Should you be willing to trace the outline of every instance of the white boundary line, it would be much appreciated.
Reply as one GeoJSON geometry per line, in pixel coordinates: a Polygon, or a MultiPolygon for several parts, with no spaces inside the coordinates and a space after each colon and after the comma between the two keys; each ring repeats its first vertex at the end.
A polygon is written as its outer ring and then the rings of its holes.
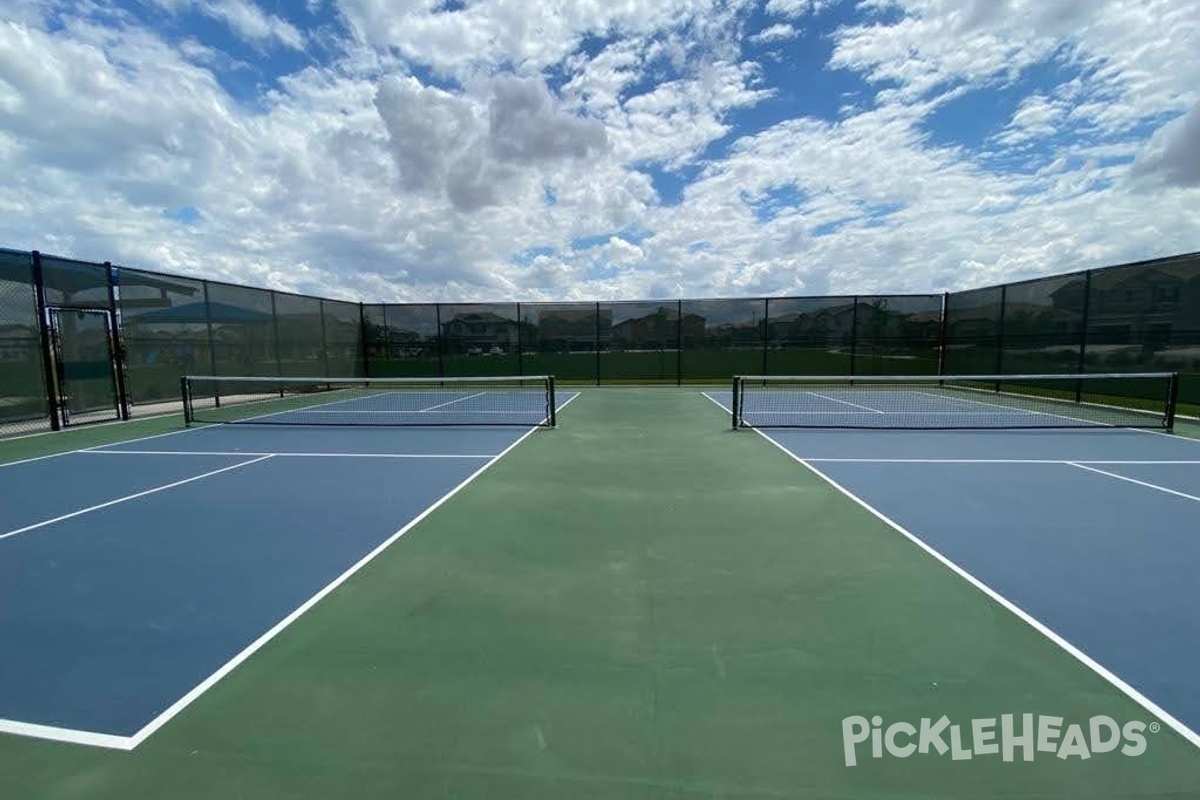
{"type": "Polygon", "coordinates": [[[1158,491],[1171,495],[1194,501],[1200,502],[1200,497],[1175,490],[1152,483],[1143,481],[1086,465],[1087,462],[1067,462],[1071,466],[1084,470],[1158,491]]]}
{"type": "MultiPolygon", "coordinates": [[[[572,393],[570,397],[565,400],[562,404],[557,406],[555,410],[556,415],[578,398],[582,393],[582,391],[577,390],[572,393]]],[[[540,424],[544,424],[549,418],[544,416],[540,424]]]]}
{"type": "Polygon", "coordinates": [[[182,416],[182,410],[178,411],[166,411],[140,416],[132,416],[127,420],[119,419],[99,422],[87,423],[77,426],[67,426],[57,431],[50,430],[0,437],[0,442],[13,441],[56,434],[60,435],[76,433],[90,429],[108,427],[116,425],[127,425],[139,422],[170,416],[182,416]]]}
{"type": "Polygon", "coordinates": [[[72,449],[24,459],[0,463],[0,469],[4,468],[72,454],[87,452],[103,447],[133,443],[182,434],[203,429],[205,426],[186,428],[130,439],[124,439],[108,443],[93,445],[89,447],[72,449]]]}
{"type": "MultiPolygon", "coordinates": [[[[805,393],[816,397],[860,409],[877,414],[884,414],[885,412],[879,409],[856,403],[840,399],[818,392],[806,390],[805,393]]],[[[844,412],[831,412],[834,413],[846,413],[844,412]]],[[[799,414],[805,412],[795,412],[799,414]]]]}
{"type": "Polygon", "coordinates": [[[438,404],[417,410],[417,413],[422,413],[430,411],[450,405],[484,395],[487,391],[480,391],[474,394],[438,404]]]}
{"type": "Polygon", "coordinates": [[[371,458],[394,459],[483,459],[494,458],[495,454],[393,453],[314,452],[261,452],[239,451],[165,451],[93,449],[79,452],[91,455],[143,455],[166,456],[232,456],[237,457],[270,456],[284,458],[292,457],[311,458],[371,458]]]}
{"type": "MultiPolygon", "coordinates": [[[[1200,748],[1200,735],[1171,715],[1122,679],[1038,620],[915,535],[828,476],[808,461],[796,455],[761,430],[754,429],[760,436],[776,448],[823,480],[850,500],[899,533],[978,590],[1041,634],[1156,717],[1195,747],[1200,748]]],[[[704,396],[731,415],[732,411],[705,393],[704,396]]]]}
{"type": "Polygon", "coordinates": [[[170,483],[108,501],[0,534],[0,541],[16,536],[20,534],[88,513],[196,481],[222,473],[250,465],[273,457],[273,454],[265,454],[258,457],[170,483]]]}
{"type": "MultiPolygon", "coordinates": [[[[130,737],[61,728],[0,719],[0,732],[41,739],[126,751],[133,750],[285,629],[369,563],[439,507],[463,489],[540,428],[533,426],[515,441],[476,470],[456,486],[284,618],[130,737]]],[[[561,412],[582,393],[577,391],[557,408],[556,413],[561,412]]]]}
{"type": "Polygon", "coordinates": [[[50,726],[5,719],[0,719],[0,734],[10,734],[32,738],[125,751],[131,751],[134,746],[130,737],[50,726]]]}

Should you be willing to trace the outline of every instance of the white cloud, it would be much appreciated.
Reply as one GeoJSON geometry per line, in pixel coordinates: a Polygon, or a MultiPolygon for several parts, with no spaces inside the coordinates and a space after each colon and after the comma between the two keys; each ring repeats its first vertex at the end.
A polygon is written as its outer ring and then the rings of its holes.
{"type": "Polygon", "coordinates": [[[168,12],[177,14],[189,9],[225,23],[231,31],[247,42],[258,44],[273,42],[292,49],[301,50],[305,44],[305,35],[292,24],[279,16],[267,13],[251,0],[144,0],[168,12]]]}
{"type": "Polygon", "coordinates": [[[602,256],[605,263],[625,265],[635,264],[645,259],[645,253],[642,248],[618,236],[610,237],[606,245],[602,249],[602,256]]]}
{"type": "Polygon", "coordinates": [[[541,69],[569,57],[584,34],[618,34],[623,38],[640,38],[659,32],[680,29],[685,23],[694,25],[693,34],[703,34],[705,27],[724,27],[731,16],[751,7],[755,0],[663,0],[656,2],[622,0],[477,0],[454,12],[436,11],[439,4],[422,0],[341,0],[338,6],[360,38],[378,47],[395,47],[410,60],[429,65],[439,72],[461,75],[479,65],[513,64],[525,69],[541,69]]]}
{"type": "Polygon", "coordinates": [[[293,49],[304,49],[304,36],[295,26],[278,16],[266,14],[252,0],[203,0],[197,5],[202,12],[225,22],[233,31],[246,40],[254,42],[274,41],[293,49]]]}
{"type": "Polygon", "coordinates": [[[785,41],[795,38],[799,35],[799,31],[790,24],[780,23],[771,26],[750,37],[750,41],[756,44],[767,44],[785,41]]]}
{"type": "Polygon", "coordinates": [[[1059,131],[1061,123],[1065,120],[1070,111],[1070,106],[1040,94],[1035,94],[1025,99],[1003,131],[995,137],[996,142],[1004,146],[1012,147],[1054,135],[1059,131]]]}
{"type": "Polygon", "coordinates": [[[391,151],[399,170],[401,187],[447,197],[458,211],[471,212],[519,197],[529,201],[533,196],[533,185],[543,172],[570,160],[592,160],[603,155],[609,146],[604,127],[596,121],[574,116],[557,107],[543,83],[533,79],[498,78],[486,83],[487,100],[428,87],[413,78],[386,78],[381,84],[374,103],[390,135],[391,151]]]}
{"type": "MultiPolygon", "coordinates": [[[[844,70],[869,84],[832,120],[792,103],[796,90],[744,54],[750,0],[473,2],[450,14],[436,3],[342,0],[338,7],[354,30],[299,31],[255,5],[224,0],[154,0],[165,8],[191,7],[220,19],[252,44],[308,48],[323,60],[274,80],[257,105],[235,101],[221,85],[240,69],[268,70],[271,59],[240,66],[192,31],[175,43],[128,10],[58,3],[53,26],[42,19],[49,5],[17,0],[16,12],[0,25],[0,167],[8,177],[0,204],[0,243],[138,266],[367,300],[607,299],[645,296],[940,290],[1194,249],[1200,234],[1196,166],[1200,65],[1192,52],[1200,27],[1189,0],[966,3],[931,0],[859,4],[869,12],[887,5],[898,15],[867,15],[829,36],[836,46],[829,70],[844,70]],[[1035,65],[1041,75],[977,148],[930,134],[931,118],[974,92],[1017,87],[1035,65]],[[200,212],[194,224],[178,222],[173,212],[190,205],[200,212]]],[[[765,7],[783,25],[815,25],[829,3],[771,0],[765,7]]]]}
{"type": "Polygon", "coordinates": [[[807,15],[816,15],[837,4],[841,0],[768,0],[764,8],[767,13],[794,19],[807,15]]]}
{"type": "Polygon", "coordinates": [[[772,94],[771,90],[751,88],[758,75],[757,65],[746,62],[736,64],[719,62],[702,66],[695,75],[681,79],[662,82],[651,90],[631,97],[622,104],[621,110],[606,117],[621,159],[631,163],[662,163],[677,168],[693,158],[710,143],[726,135],[730,129],[724,118],[730,110],[751,106],[772,94]]]}
{"type": "Polygon", "coordinates": [[[1168,184],[1184,187],[1200,187],[1200,102],[1189,113],[1164,126],[1156,133],[1140,156],[1134,168],[1134,176],[1153,176],[1168,184]]]}

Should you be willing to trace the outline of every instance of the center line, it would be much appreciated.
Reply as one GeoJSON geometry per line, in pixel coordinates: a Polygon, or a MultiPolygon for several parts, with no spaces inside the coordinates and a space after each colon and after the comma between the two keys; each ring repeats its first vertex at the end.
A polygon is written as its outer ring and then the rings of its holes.
{"type": "Polygon", "coordinates": [[[1194,501],[1200,502],[1200,496],[1191,495],[1151,483],[1124,476],[1119,474],[1100,469],[1076,462],[1068,462],[1072,466],[1088,471],[1141,486],[1186,499],[1194,501]]]}
{"type": "Polygon", "coordinates": [[[885,412],[875,408],[844,400],[817,392],[813,391],[807,391],[806,393],[811,395],[817,397],[868,411],[879,414],[884,414],[885,412]]]}
{"type": "Polygon", "coordinates": [[[481,391],[474,394],[431,406],[427,408],[419,409],[418,413],[426,412],[446,406],[481,396],[487,392],[481,391]]]}

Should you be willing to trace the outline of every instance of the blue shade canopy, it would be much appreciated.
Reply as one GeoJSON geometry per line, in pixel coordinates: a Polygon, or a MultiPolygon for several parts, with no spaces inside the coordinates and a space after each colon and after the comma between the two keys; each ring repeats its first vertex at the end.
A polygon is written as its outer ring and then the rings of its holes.
{"type": "Polygon", "coordinates": [[[209,321],[216,323],[261,323],[272,322],[274,317],[270,314],[218,302],[198,302],[157,310],[131,317],[131,321],[139,323],[203,323],[209,321]]]}

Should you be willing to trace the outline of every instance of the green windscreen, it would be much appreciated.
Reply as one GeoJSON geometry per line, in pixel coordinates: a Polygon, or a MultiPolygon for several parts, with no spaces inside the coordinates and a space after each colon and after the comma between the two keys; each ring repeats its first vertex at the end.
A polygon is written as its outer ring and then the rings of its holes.
{"type": "Polygon", "coordinates": [[[36,301],[32,273],[32,263],[29,254],[0,251],[0,426],[15,432],[38,429],[46,422],[48,414],[36,301]]]}

